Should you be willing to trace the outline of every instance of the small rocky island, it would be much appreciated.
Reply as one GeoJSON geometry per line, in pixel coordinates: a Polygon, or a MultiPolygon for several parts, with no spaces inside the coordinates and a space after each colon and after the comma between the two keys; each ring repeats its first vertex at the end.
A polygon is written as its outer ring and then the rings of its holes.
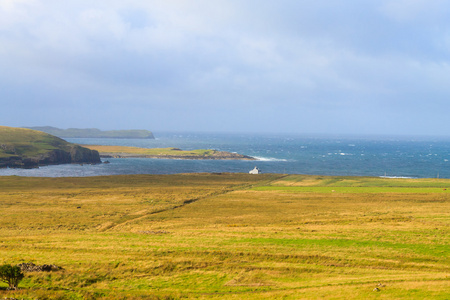
{"type": "Polygon", "coordinates": [[[207,149],[189,150],[182,150],[178,148],[145,148],[121,146],[86,145],[83,146],[92,150],[97,150],[102,158],[148,158],[171,159],[196,159],[225,160],[255,160],[255,158],[241,154],[207,149]]]}
{"type": "Polygon", "coordinates": [[[100,157],[98,151],[93,150],[74,144],[68,142],[55,136],[39,131],[23,128],[17,128],[0,126],[0,168],[34,168],[45,165],[65,164],[76,163],[85,163],[94,164],[101,163],[100,157]]]}

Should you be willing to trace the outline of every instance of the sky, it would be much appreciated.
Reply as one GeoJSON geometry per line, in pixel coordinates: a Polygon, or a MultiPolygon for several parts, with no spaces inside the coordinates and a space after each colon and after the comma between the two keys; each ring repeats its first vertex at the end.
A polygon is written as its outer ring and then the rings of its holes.
{"type": "Polygon", "coordinates": [[[450,135],[450,2],[442,0],[138,0],[0,0],[0,125],[18,127],[47,125],[61,128],[144,129],[155,131],[185,131],[263,133],[389,135],[450,135]]]}

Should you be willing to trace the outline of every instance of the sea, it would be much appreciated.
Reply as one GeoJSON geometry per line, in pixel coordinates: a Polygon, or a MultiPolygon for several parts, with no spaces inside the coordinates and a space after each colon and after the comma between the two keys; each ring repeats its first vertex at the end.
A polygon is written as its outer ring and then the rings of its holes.
{"type": "Polygon", "coordinates": [[[0,176],[77,177],[128,174],[166,174],[189,173],[247,173],[256,166],[264,173],[359,176],[368,176],[402,178],[450,178],[450,137],[431,137],[347,136],[329,136],[282,134],[248,134],[155,132],[156,139],[85,139],[79,138],[65,139],[70,142],[80,144],[115,145],[155,148],[177,147],[184,150],[201,149],[214,149],[222,151],[234,152],[254,157],[255,161],[227,160],[199,160],[132,158],[108,158],[109,164],[85,165],[75,164],[45,166],[35,169],[0,169],[0,176]]]}

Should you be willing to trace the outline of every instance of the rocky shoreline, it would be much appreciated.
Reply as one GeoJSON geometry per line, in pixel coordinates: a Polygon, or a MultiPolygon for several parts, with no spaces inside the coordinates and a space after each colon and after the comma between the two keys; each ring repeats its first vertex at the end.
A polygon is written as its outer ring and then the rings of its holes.
{"type": "Polygon", "coordinates": [[[102,158],[142,158],[165,159],[178,159],[201,160],[256,160],[255,158],[248,156],[235,153],[223,152],[218,152],[220,153],[208,156],[202,155],[191,155],[187,156],[181,155],[145,155],[141,154],[119,153],[101,153],[100,156],[102,158]]]}
{"type": "Polygon", "coordinates": [[[82,145],[85,147],[93,150],[97,150],[102,158],[141,158],[164,159],[175,159],[198,160],[256,160],[255,158],[237,153],[208,149],[183,150],[178,148],[171,147],[167,148],[145,148],[125,146],[92,145],[82,145]]]}
{"type": "Polygon", "coordinates": [[[97,164],[101,163],[100,154],[96,151],[81,147],[76,144],[65,150],[59,149],[52,150],[44,154],[32,157],[23,157],[19,155],[14,155],[7,157],[0,157],[0,168],[19,168],[28,169],[37,168],[41,166],[63,164],[80,163],[93,164],[97,164]]]}

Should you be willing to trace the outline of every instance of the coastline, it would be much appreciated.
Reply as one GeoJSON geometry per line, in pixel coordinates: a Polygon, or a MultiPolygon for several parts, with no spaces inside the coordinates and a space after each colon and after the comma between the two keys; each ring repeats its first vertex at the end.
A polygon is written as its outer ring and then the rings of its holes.
{"type": "Polygon", "coordinates": [[[98,151],[101,158],[141,158],[164,159],[174,159],[197,160],[257,160],[256,158],[236,153],[208,149],[186,150],[182,150],[178,148],[144,148],[124,146],[85,145],[84,145],[82,146],[89,149],[98,151]]]}
{"type": "Polygon", "coordinates": [[[257,159],[249,156],[241,157],[237,157],[219,156],[221,155],[215,156],[186,156],[164,155],[153,155],[131,154],[124,153],[120,154],[108,153],[103,153],[99,155],[102,158],[142,158],[165,159],[182,159],[205,160],[257,160],[257,159]]]}
{"type": "Polygon", "coordinates": [[[174,159],[197,160],[258,160],[254,158],[247,156],[227,156],[223,155],[211,156],[186,156],[164,155],[147,155],[139,154],[119,153],[121,154],[113,153],[101,153],[100,156],[102,158],[140,158],[163,159],[174,159]]]}
{"type": "Polygon", "coordinates": [[[1,169],[1,175],[57,177],[119,175],[122,174],[166,174],[189,173],[246,173],[256,166],[264,173],[291,174],[316,174],[334,176],[379,176],[421,178],[450,178],[450,141],[441,140],[437,141],[382,141],[319,139],[315,140],[265,136],[257,137],[250,135],[222,135],[218,134],[198,135],[180,135],[166,134],[155,140],[76,139],[68,140],[72,143],[87,145],[110,145],[133,146],[144,149],[175,147],[182,149],[216,149],[250,155],[257,160],[205,159],[201,157],[190,158],[173,156],[183,152],[175,150],[171,157],[143,155],[122,155],[119,151],[112,156],[124,158],[101,158],[102,162],[108,160],[111,164],[87,165],[81,166],[77,164],[65,165],[56,165],[30,170],[11,170],[1,169]]]}

